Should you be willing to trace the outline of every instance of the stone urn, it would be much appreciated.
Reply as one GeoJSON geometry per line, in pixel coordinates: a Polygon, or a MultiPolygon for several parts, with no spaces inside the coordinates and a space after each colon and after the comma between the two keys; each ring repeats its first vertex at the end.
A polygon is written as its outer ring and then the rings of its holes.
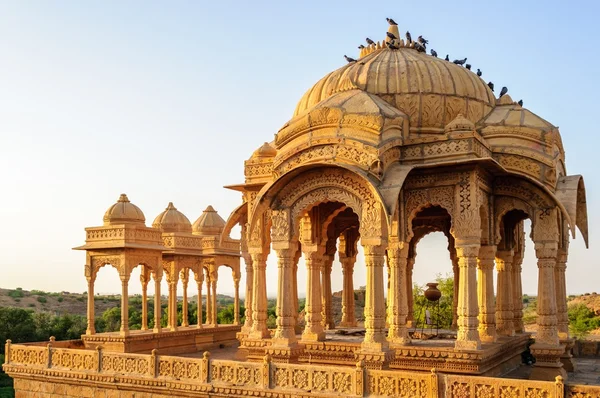
{"type": "Polygon", "coordinates": [[[424,291],[424,296],[430,301],[434,302],[439,300],[441,296],[441,291],[437,288],[438,284],[439,283],[427,283],[428,289],[424,291]]]}

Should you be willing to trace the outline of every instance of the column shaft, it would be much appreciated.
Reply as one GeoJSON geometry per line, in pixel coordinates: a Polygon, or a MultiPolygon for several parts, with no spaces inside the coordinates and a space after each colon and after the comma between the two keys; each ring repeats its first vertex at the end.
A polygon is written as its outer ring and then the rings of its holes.
{"type": "Polygon", "coordinates": [[[210,325],[212,320],[212,292],[209,274],[207,272],[206,281],[205,279],[207,291],[206,304],[206,320],[205,320],[207,325],[210,325]]]}
{"type": "Polygon", "coordinates": [[[161,287],[162,273],[159,275],[156,273],[153,274],[155,286],[154,301],[154,332],[157,333],[161,332],[162,329],[161,324],[161,315],[162,310],[161,295],[161,287]]]}
{"type": "Polygon", "coordinates": [[[128,284],[129,276],[121,278],[122,285],[121,302],[121,321],[120,334],[123,336],[127,336],[129,333],[129,324],[128,301],[128,284]]]}
{"type": "Polygon", "coordinates": [[[198,328],[202,328],[202,315],[203,311],[202,300],[202,289],[203,281],[201,278],[200,280],[196,279],[197,287],[197,326],[198,328]]]}
{"type": "Polygon", "coordinates": [[[334,255],[327,255],[323,257],[322,278],[322,304],[323,308],[322,315],[322,324],[324,328],[330,330],[335,328],[332,311],[332,300],[331,277],[332,266],[334,259],[334,255]]]}
{"type": "Polygon", "coordinates": [[[458,309],[457,307],[458,318],[457,323],[458,327],[457,340],[455,345],[455,349],[464,350],[476,350],[481,348],[481,344],[478,331],[478,323],[477,282],[476,278],[477,256],[479,252],[479,244],[466,244],[462,245],[457,242],[456,247],[457,256],[459,260],[459,276],[458,309]]]}
{"type": "Polygon", "coordinates": [[[364,311],[365,317],[365,327],[366,331],[362,346],[362,351],[373,351],[380,352],[388,349],[388,344],[385,334],[385,320],[384,278],[383,274],[385,246],[379,245],[363,245],[364,250],[367,280],[366,284],[365,307],[364,311]]]}
{"type": "Polygon", "coordinates": [[[217,302],[217,278],[213,279],[213,276],[211,276],[212,295],[211,312],[212,319],[211,320],[211,324],[213,325],[217,325],[218,323],[217,317],[218,313],[217,302]]]}
{"type": "Polygon", "coordinates": [[[452,319],[451,330],[457,330],[458,326],[457,322],[458,318],[458,302],[460,279],[460,271],[458,258],[455,253],[451,258],[453,269],[453,292],[452,315],[452,319]]]}
{"type": "Polygon", "coordinates": [[[277,327],[273,339],[273,346],[293,346],[297,341],[294,328],[295,324],[294,315],[295,306],[293,300],[293,269],[294,257],[296,253],[296,247],[283,249],[276,249],[278,265],[278,285],[276,313],[277,317],[276,321],[277,327]]]}
{"type": "Polygon", "coordinates": [[[188,298],[187,291],[189,279],[189,269],[185,269],[181,271],[181,277],[183,290],[182,313],[182,327],[189,327],[188,312],[188,298]]]}
{"type": "Polygon", "coordinates": [[[522,281],[521,277],[522,273],[522,263],[523,259],[522,254],[520,257],[516,256],[513,262],[512,273],[513,297],[513,321],[514,329],[516,333],[524,333],[523,314],[523,304],[522,281]]]}
{"type": "Polygon", "coordinates": [[[234,300],[234,322],[233,320],[234,325],[239,325],[240,323],[240,319],[239,315],[240,311],[239,292],[239,284],[240,280],[238,279],[234,279],[234,286],[235,290],[234,295],[235,293],[234,300]]]}
{"type": "Polygon", "coordinates": [[[387,252],[390,286],[388,290],[388,318],[389,322],[388,339],[390,343],[400,344],[404,345],[410,343],[407,326],[408,308],[407,279],[408,244],[403,242],[399,243],[397,242],[391,244],[387,252]]]}
{"type": "Polygon", "coordinates": [[[353,274],[354,264],[356,260],[356,256],[350,257],[344,256],[340,256],[340,261],[342,264],[343,281],[342,300],[342,313],[341,326],[346,327],[356,327],[355,310],[354,290],[353,281],[353,274]]]}
{"type": "Polygon", "coordinates": [[[479,251],[478,266],[478,292],[479,314],[479,331],[480,339],[485,342],[494,342],[496,338],[495,308],[493,275],[496,246],[482,246],[479,251]]]}
{"type": "Polygon", "coordinates": [[[87,309],[87,324],[86,335],[95,335],[95,325],[94,290],[95,278],[88,278],[88,286],[87,309]]]}
{"type": "Polygon", "coordinates": [[[266,281],[266,263],[267,255],[262,253],[252,253],[253,275],[253,285],[252,312],[253,320],[251,332],[251,338],[261,339],[269,337],[271,336],[267,327],[267,304],[266,281]]]}
{"type": "Polygon", "coordinates": [[[569,339],[569,326],[567,302],[566,283],[566,278],[565,276],[566,272],[567,254],[566,250],[560,250],[558,256],[554,274],[555,282],[557,305],[557,324],[559,336],[562,339],[569,339]]]}
{"type": "Polygon", "coordinates": [[[558,346],[559,342],[557,323],[557,316],[556,293],[554,282],[554,270],[556,265],[557,251],[555,248],[538,248],[538,244],[536,244],[536,253],[539,273],[538,280],[538,292],[537,309],[538,317],[537,321],[538,327],[538,331],[536,337],[536,343],[546,344],[547,345],[558,346]]]}
{"type": "Polygon", "coordinates": [[[497,334],[505,336],[514,336],[514,321],[512,282],[512,266],[514,255],[513,250],[509,251],[498,251],[496,255],[496,259],[498,275],[497,284],[497,293],[496,312],[497,334]]]}
{"type": "Polygon", "coordinates": [[[252,313],[253,279],[254,279],[253,272],[252,259],[249,254],[244,257],[246,264],[246,279],[245,302],[245,320],[243,330],[248,334],[252,328],[253,317],[252,313]]]}
{"type": "Polygon", "coordinates": [[[143,268],[141,277],[142,291],[142,309],[141,330],[143,331],[148,330],[148,307],[147,288],[149,280],[147,271],[143,268]]]}
{"type": "Polygon", "coordinates": [[[407,323],[408,327],[412,327],[412,325],[414,318],[414,307],[413,286],[413,282],[412,278],[413,274],[413,270],[416,258],[414,257],[409,257],[407,261],[407,284],[406,288],[407,290],[408,306],[408,310],[407,323]]]}
{"type": "Polygon", "coordinates": [[[324,340],[325,336],[322,324],[322,300],[320,274],[323,263],[323,257],[324,247],[313,247],[304,250],[305,259],[307,270],[307,278],[306,301],[305,310],[306,314],[305,319],[305,329],[301,338],[306,341],[319,341],[324,340]]]}
{"type": "Polygon", "coordinates": [[[170,307],[169,320],[170,318],[169,327],[172,332],[173,331],[177,330],[178,324],[178,316],[177,293],[177,280],[169,282],[169,291],[170,307]]]}

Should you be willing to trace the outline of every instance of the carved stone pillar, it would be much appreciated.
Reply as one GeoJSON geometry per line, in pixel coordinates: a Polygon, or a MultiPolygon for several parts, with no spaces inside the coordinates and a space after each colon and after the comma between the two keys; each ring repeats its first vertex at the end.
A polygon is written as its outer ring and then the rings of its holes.
{"type": "Polygon", "coordinates": [[[407,326],[408,306],[407,279],[406,277],[407,271],[408,243],[402,242],[393,242],[387,250],[387,254],[390,284],[388,291],[388,310],[389,314],[388,318],[389,322],[388,341],[392,344],[406,345],[410,343],[407,326]]]}
{"type": "Polygon", "coordinates": [[[240,312],[239,291],[240,278],[234,272],[234,290],[235,288],[234,297],[234,319],[233,324],[235,325],[239,325],[240,323],[239,312],[240,312]]]}
{"type": "Polygon", "coordinates": [[[245,302],[245,320],[244,325],[242,329],[245,333],[249,333],[252,328],[253,317],[252,312],[253,280],[253,270],[252,259],[249,253],[245,253],[244,258],[246,265],[245,272],[246,270],[246,279],[245,302]]]}
{"type": "Polygon", "coordinates": [[[194,274],[195,279],[197,286],[197,326],[198,328],[202,328],[202,287],[204,281],[203,280],[203,272],[201,267],[200,270],[194,274]]]}
{"type": "Polygon", "coordinates": [[[523,314],[523,304],[522,281],[521,277],[522,273],[523,252],[517,252],[514,257],[512,269],[513,300],[513,322],[515,333],[524,333],[523,314]]]}
{"type": "Polygon", "coordinates": [[[459,280],[458,303],[458,328],[457,339],[455,345],[455,349],[462,350],[477,350],[481,348],[481,344],[478,331],[478,323],[477,282],[476,278],[477,258],[480,246],[478,243],[463,243],[456,241],[456,251],[459,262],[459,280]]]}
{"type": "Polygon", "coordinates": [[[334,255],[323,255],[322,279],[322,324],[324,328],[330,330],[335,328],[332,311],[332,300],[331,277],[332,266],[334,259],[334,255]]]}
{"type": "Polygon", "coordinates": [[[365,260],[367,281],[366,282],[365,309],[364,308],[365,320],[365,336],[361,347],[361,351],[366,352],[372,351],[378,353],[387,350],[389,346],[385,334],[385,308],[383,271],[384,263],[385,246],[381,245],[363,245],[365,260]]]}
{"type": "Polygon", "coordinates": [[[354,291],[353,280],[353,272],[356,256],[347,256],[340,254],[340,261],[342,265],[343,280],[342,301],[342,317],[340,326],[345,327],[356,327],[354,291]]]}
{"type": "Polygon", "coordinates": [[[300,250],[298,250],[294,259],[293,272],[293,280],[292,284],[294,307],[294,327],[296,333],[301,333],[302,331],[301,327],[298,321],[299,315],[299,310],[298,287],[297,277],[298,269],[298,263],[302,253],[300,250]]]}
{"type": "Polygon", "coordinates": [[[158,269],[160,270],[153,272],[153,277],[155,286],[154,301],[154,327],[153,331],[156,333],[160,333],[162,331],[161,318],[162,313],[161,290],[162,274],[163,276],[162,270],[158,269]]]}
{"type": "Polygon", "coordinates": [[[565,278],[566,270],[566,266],[568,255],[567,249],[560,249],[558,253],[556,266],[554,272],[555,285],[556,289],[557,307],[557,325],[559,337],[561,339],[569,339],[569,323],[567,309],[566,276],[565,278]]]}
{"type": "Polygon", "coordinates": [[[514,318],[513,306],[512,277],[512,267],[514,256],[513,250],[499,250],[496,254],[496,261],[498,274],[497,283],[496,319],[496,326],[498,335],[507,336],[514,336],[515,333],[513,320],[514,318]]]}
{"type": "Polygon", "coordinates": [[[176,331],[178,326],[177,307],[177,294],[178,272],[172,272],[167,275],[167,281],[169,288],[169,294],[168,317],[168,328],[172,331],[176,331]]]}
{"type": "Polygon", "coordinates": [[[567,377],[559,358],[565,353],[565,346],[560,344],[557,323],[557,299],[555,283],[555,270],[557,262],[559,233],[557,219],[558,219],[557,208],[537,210],[533,225],[533,236],[538,266],[538,280],[537,319],[538,329],[534,344],[530,347],[532,354],[537,358],[530,379],[551,380],[558,376],[567,377]]]}
{"type": "Polygon", "coordinates": [[[305,322],[305,328],[302,336],[302,340],[307,341],[321,341],[325,339],[325,335],[322,324],[322,299],[321,290],[320,273],[323,263],[323,255],[325,248],[322,246],[312,245],[314,246],[303,245],[303,249],[307,270],[307,279],[306,302],[305,309],[306,313],[305,322]]]}
{"type": "Polygon", "coordinates": [[[217,319],[218,310],[217,305],[217,289],[218,275],[216,267],[215,269],[211,269],[210,276],[210,281],[212,290],[211,299],[211,325],[216,326],[218,322],[217,319]]]}
{"type": "Polygon", "coordinates": [[[140,275],[140,279],[142,290],[142,309],[141,330],[144,331],[148,330],[148,306],[147,289],[149,281],[149,271],[146,266],[142,266],[142,270],[140,275]]]}
{"type": "Polygon", "coordinates": [[[180,277],[182,282],[183,290],[182,313],[182,322],[181,327],[189,327],[188,312],[188,300],[187,291],[189,279],[189,269],[186,268],[181,270],[180,277]]]}
{"type": "Polygon", "coordinates": [[[407,263],[407,278],[406,282],[407,284],[406,288],[407,290],[408,306],[407,327],[412,327],[414,319],[414,308],[413,285],[413,270],[416,259],[414,256],[408,258],[407,263]]]}
{"type": "Polygon", "coordinates": [[[457,319],[458,321],[458,301],[459,291],[460,277],[459,260],[455,253],[450,256],[452,264],[453,270],[453,292],[452,315],[453,315],[451,327],[452,330],[457,330],[458,328],[457,319]]]}
{"type": "Polygon", "coordinates": [[[122,285],[121,300],[121,323],[120,332],[121,336],[129,336],[129,323],[128,300],[128,284],[130,276],[129,274],[125,275],[120,275],[122,285]]]}
{"type": "Polygon", "coordinates": [[[276,252],[278,263],[278,287],[276,312],[277,318],[276,322],[277,326],[273,339],[273,346],[280,346],[287,347],[294,346],[297,341],[294,328],[295,325],[294,314],[295,307],[293,301],[292,287],[293,283],[293,264],[297,249],[296,245],[291,244],[286,248],[278,248],[274,246],[276,252]]]}
{"type": "Polygon", "coordinates": [[[479,251],[478,264],[478,292],[479,314],[479,326],[478,328],[481,341],[486,342],[494,342],[496,339],[496,330],[493,274],[496,246],[482,246],[479,251]]]}
{"type": "Polygon", "coordinates": [[[523,314],[523,304],[522,281],[521,274],[522,276],[522,266],[525,248],[525,234],[523,220],[517,224],[515,229],[516,245],[512,268],[513,303],[513,322],[515,333],[524,333],[523,314]]]}
{"type": "Polygon", "coordinates": [[[210,325],[212,318],[212,292],[210,280],[210,275],[207,269],[205,281],[207,291],[206,298],[206,306],[205,304],[206,311],[206,315],[205,324],[210,325]]]}
{"type": "Polygon", "coordinates": [[[250,337],[254,339],[261,339],[270,337],[269,331],[267,327],[267,304],[266,281],[266,266],[267,254],[260,251],[251,252],[253,271],[253,282],[252,313],[253,319],[250,337]]]}
{"type": "Polygon", "coordinates": [[[88,286],[87,309],[87,324],[86,335],[95,335],[95,310],[94,295],[95,275],[91,277],[87,277],[88,286]]]}

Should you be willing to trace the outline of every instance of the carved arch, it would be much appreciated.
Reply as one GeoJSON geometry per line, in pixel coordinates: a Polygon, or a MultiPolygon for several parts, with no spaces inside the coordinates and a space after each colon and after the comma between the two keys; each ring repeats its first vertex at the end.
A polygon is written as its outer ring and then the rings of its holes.
{"type": "Polygon", "coordinates": [[[418,213],[427,208],[431,207],[438,206],[446,210],[450,216],[451,220],[450,228],[452,228],[455,206],[454,202],[455,192],[454,186],[444,186],[442,187],[416,189],[407,191],[405,195],[405,207],[406,233],[407,241],[410,241],[414,235],[412,224],[418,213]]]}
{"type": "Polygon", "coordinates": [[[495,244],[497,245],[501,242],[502,236],[502,231],[501,229],[503,217],[509,212],[513,210],[520,210],[527,214],[531,220],[535,213],[535,208],[523,200],[514,197],[506,196],[496,196],[494,203],[494,236],[495,244]]]}

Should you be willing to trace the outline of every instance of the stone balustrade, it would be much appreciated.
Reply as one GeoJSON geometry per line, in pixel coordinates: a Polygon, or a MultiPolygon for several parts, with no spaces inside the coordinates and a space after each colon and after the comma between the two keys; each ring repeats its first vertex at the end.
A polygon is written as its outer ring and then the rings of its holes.
{"type": "Polygon", "coordinates": [[[106,390],[137,390],[142,386],[152,389],[154,394],[190,396],[199,393],[204,396],[266,396],[273,397],[318,395],[323,397],[332,396],[378,396],[430,398],[439,397],[497,397],[593,398],[600,395],[600,386],[565,385],[560,376],[553,382],[470,376],[444,375],[433,369],[429,372],[411,372],[367,369],[362,361],[353,366],[342,367],[312,366],[274,362],[266,355],[262,363],[243,362],[227,360],[211,360],[210,353],[205,352],[202,358],[192,358],[158,355],[156,349],[150,354],[138,354],[106,352],[101,349],[91,350],[55,348],[50,343],[45,347],[26,345],[12,345],[9,340],[6,345],[6,362],[3,369],[15,379],[15,388],[27,397],[30,388],[51,390],[53,385],[58,386],[65,396],[79,396],[80,389],[86,389],[86,395],[97,396],[105,394],[106,390]],[[29,375],[36,375],[36,380],[31,380],[29,375]]]}

